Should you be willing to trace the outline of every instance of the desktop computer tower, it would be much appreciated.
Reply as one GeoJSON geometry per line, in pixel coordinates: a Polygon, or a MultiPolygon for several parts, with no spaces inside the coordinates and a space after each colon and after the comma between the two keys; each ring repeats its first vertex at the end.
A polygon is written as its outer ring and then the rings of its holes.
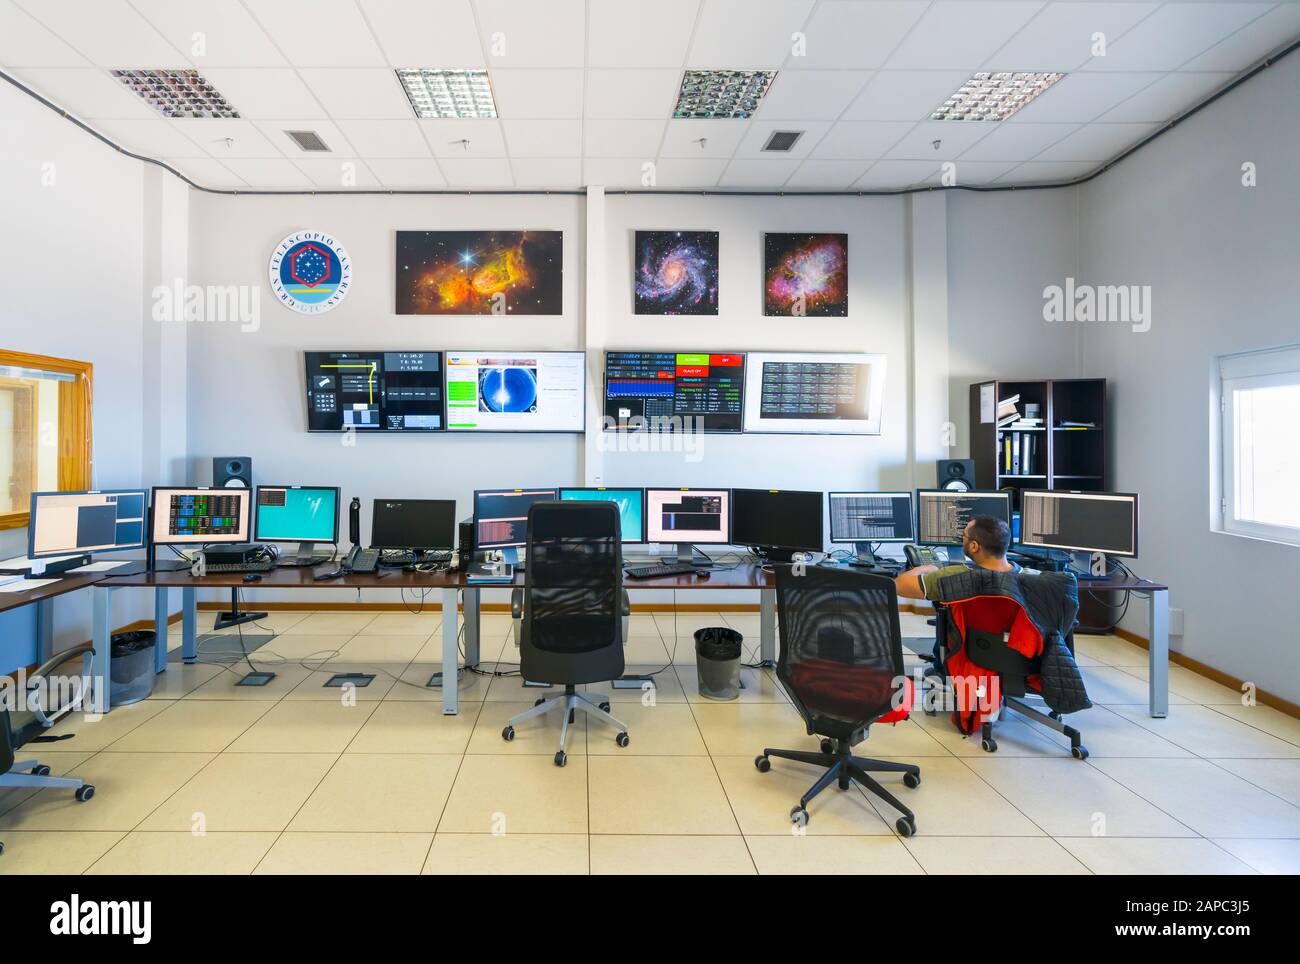
{"type": "Polygon", "coordinates": [[[458,522],[458,541],[455,559],[457,568],[462,571],[466,571],[473,560],[474,548],[474,521],[472,517],[458,522]]]}

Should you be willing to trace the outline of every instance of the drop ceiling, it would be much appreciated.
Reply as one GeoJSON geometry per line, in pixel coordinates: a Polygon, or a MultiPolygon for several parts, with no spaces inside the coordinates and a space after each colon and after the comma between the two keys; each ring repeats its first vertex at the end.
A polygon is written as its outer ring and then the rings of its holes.
{"type": "Polygon", "coordinates": [[[1300,2],[1041,2],[1029,0],[318,0],[0,0],[0,69],[134,153],[163,160],[202,186],[220,189],[576,189],[580,187],[799,191],[890,190],[935,183],[949,161],[960,185],[1020,185],[1068,180],[1089,174],[1300,35],[1300,2]],[[493,119],[417,119],[395,73],[396,68],[487,69],[499,117],[493,119]],[[1005,121],[935,121],[929,115],[977,71],[1052,71],[1067,76],[1005,121]],[[757,112],[749,119],[671,119],[684,70],[777,70],[757,112]],[[240,113],[238,118],[165,118],[114,80],[110,70],[195,68],[240,113]],[[761,150],[774,131],[802,131],[790,152],[774,155],[761,150]],[[305,154],[286,131],[314,131],[331,151],[305,154]]]}

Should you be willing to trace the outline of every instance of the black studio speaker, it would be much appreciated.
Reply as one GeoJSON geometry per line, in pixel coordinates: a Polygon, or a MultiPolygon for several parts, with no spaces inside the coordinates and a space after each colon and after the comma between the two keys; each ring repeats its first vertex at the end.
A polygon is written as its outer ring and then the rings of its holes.
{"type": "Polygon", "coordinates": [[[975,461],[970,459],[937,460],[937,484],[940,489],[955,491],[970,491],[975,489],[975,461]]]}
{"type": "Polygon", "coordinates": [[[361,503],[359,498],[355,497],[351,501],[349,508],[349,538],[352,545],[357,546],[361,545],[360,522],[361,503]]]}
{"type": "Polygon", "coordinates": [[[251,457],[235,456],[213,458],[213,487],[252,488],[251,457]]]}

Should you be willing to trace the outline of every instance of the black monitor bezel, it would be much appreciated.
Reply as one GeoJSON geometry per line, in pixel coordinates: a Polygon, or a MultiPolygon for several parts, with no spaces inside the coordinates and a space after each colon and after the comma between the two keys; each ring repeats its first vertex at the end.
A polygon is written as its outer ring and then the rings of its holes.
{"type": "Polygon", "coordinates": [[[712,434],[728,436],[744,434],[743,422],[745,398],[748,388],[747,365],[748,351],[715,351],[707,349],[701,349],[690,351],[674,351],[670,349],[644,348],[605,348],[602,355],[602,391],[600,408],[603,432],[637,434],[650,431],[649,427],[635,429],[623,426],[606,427],[604,423],[605,415],[605,405],[608,399],[608,355],[616,353],[644,353],[703,354],[738,355],[741,359],[742,382],[741,397],[741,406],[739,427],[734,429],[703,429],[699,434],[712,434]]]}
{"type": "MultiPolygon", "coordinates": [[[[623,545],[646,544],[647,521],[646,516],[646,496],[644,487],[626,486],[562,486],[557,488],[557,498],[561,501],[565,501],[563,493],[571,491],[589,491],[596,492],[605,491],[628,492],[640,492],[640,512],[641,526],[640,539],[630,539],[623,537],[621,541],[623,545]]],[[[587,501],[601,501],[599,500],[583,500],[587,501]]]]}
{"type": "Polygon", "coordinates": [[[178,546],[235,545],[248,543],[252,537],[252,519],[254,492],[252,488],[244,486],[201,486],[164,485],[152,487],[149,521],[149,544],[156,546],[163,545],[178,546]],[[156,514],[158,510],[158,492],[170,492],[200,492],[222,494],[245,492],[249,494],[246,503],[246,514],[243,527],[244,536],[231,538],[226,537],[202,540],[154,541],[156,514]]]}
{"type": "Polygon", "coordinates": [[[369,547],[383,551],[400,551],[404,550],[421,551],[448,551],[454,549],[457,534],[456,503],[454,499],[439,499],[384,497],[377,497],[372,500],[370,543],[369,547]],[[451,543],[447,545],[427,546],[403,545],[379,545],[374,542],[375,523],[381,502],[416,503],[427,503],[451,506],[451,543]]]}
{"type": "Polygon", "coordinates": [[[480,517],[478,512],[480,495],[487,494],[495,495],[526,492],[538,490],[555,492],[553,499],[558,500],[559,486],[517,486],[482,489],[473,491],[472,518],[475,550],[492,551],[509,548],[518,548],[526,545],[526,541],[503,544],[482,545],[479,540],[479,525],[480,517]]]}
{"type": "Polygon", "coordinates": [[[825,551],[826,523],[826,497],[824,491],[814,490],[797,490],[762,488],[731,488],[731,516],[730,521],[733,544],[759,547],[765,549],[769,549],[820,553],[825,551]],[[736,530],[736,522],[738,517],[736,496],[738,492],[766,495],[791,495],[818,496],[820,507],[818,528],[819,536],[817,545],[778,545],[757,541],[741,539],[736,530]]]}
{"type": "Polygon", "coordinates": [[[71,490],[59,491],[42,491],[30,493],[29,506],[27,549],[27,558],[32,559],[54,558],[92,553],[126,551],[143,549],[148,547],[152,523],[151,508],[151,491],[145,487],[140,488],[71,490]],[[94,494],[111,495],[140,494],[144,503],[142,515],[142,541],[137,545],[108,547],[82,550],[76,549],[68,551],[36,553],[35,548],[37,505],[37,498],[43,496],[74,496],[94,494]]]}
{"type": "Polygon", "coordinates": [[[1021,497],[1021,537],[1015,544],[1028,548],[1037,549],[1057,549],[1068,552],[1102,552],[1107,555],[1125,558],[1137,558],[1139,546],[1140,498],[1138,493],[1130,492],[1093,491],[1054,489],[1021,489],[1020,493],[1021,497]],[[1024,542],[1023,498],[1026,493],[1046,494],[1053,496],[1076,496],[1087,497],[1096,496],[1132,498],[1132,517],[1133,549],[1132,553],[1083,547],[1050,546],[1024,542]]]}
{"type": "Polygon", "coordinates": [[[663,486],[646,486],[644,490],[644,502],[645,536],[647,544],[664,545],[690,544],[703,546],[708,545],[735,545],[732,541],[732,487],[702,486],[681,487],[663,486]],[[727,528],[724,541],[702,542],[698,540],[691,540],[687,544],[677,540],[658,542],[652,542],[649,532],[648,510],[649,496],[651,492],[727,492],[727,528]]]}
{"type": "Polygon", "coordinates": [[[315,434],[342,434],[350,432],[379,435],[384,434],[431,434],[447,432],[446,364],[445,353],[442,349],[320,349],[304,348],[302,369],[304,377],[303,387],[304,411],[307,432],[315,434]],[[405,352],[414,352],[439,355],[443,380],[441,403],[441,426],[437,428],[410,428],[392,429],[382,426],[372,429],[360,429],[342,425],[338,428],[312,428],[310,404],[312,390],[307,381],[307,356],[311,354],[325,355],[338,354],[363,356],[368,355],[380,355],[405,352]]]}
{"type": "Polygon", "coordinates": [[[333,544],[338,545],[340,529],[341,503],[341,487],[335,486],[284,484],[257,484],[254,489],[251,506],[252,518],[252,533],[251,541],[259,543],[333,544]],[[301,490],[319,490],[334,491],[335,509],[332,536],[329,540],[277,537],[263,537],[259,531],[260,519],[260,493],[262,489],[301,490]]]}
{"type": "Polygon", "coordinates": [[[868,491],[864,490],[852,491],[826,492],[827,500],[826,504],[828,518],[829,540],[832,545],[856,544],[865,541],[875,544],[913,544],[918,532],[916,509],[916,498],[912,490],[880,491],[868,491]],[[847,538],[836,539],[834,534],[833,517],[831,510],[831,500],[836,496],[906,496],[909,503],[909,511],[913,532],[910,538],[896,538],[864,540],[847,538]]]}
{"type": "Polygon", "coordinates": [[[1007,512],[1004,520],[1010,530],[1013,498],[1014,493],[999,489],[991,490],[974,489],[965,491],[939,488],[917,488],[914,506],[915,545],[922,546],[953,548],[962,548],[962,542],[939,542],[922,540],[920,531],[921,509],[921,498],[923,494],[935,494],[947,496],[988,496],[1006,498],[1007,512]]]}

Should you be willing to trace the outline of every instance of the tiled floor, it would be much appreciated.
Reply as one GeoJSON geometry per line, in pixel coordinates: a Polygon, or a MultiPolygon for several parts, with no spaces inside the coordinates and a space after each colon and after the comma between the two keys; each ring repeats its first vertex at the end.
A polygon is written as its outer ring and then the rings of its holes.
{"type": "MultiPolygon", "coordinates": [[[[999,752],[992,756],[958,734],[943,716],[875,728],[858,754],[915,761],[923,769],[922,787],[909,791],[891,776],[885,782],[917,812],[918,837],[899,838],[890,808],[857,790],[827,790],[813,804],[805,832],[792,832],[787,812],[818,775],[809,767],[777,760],[768,774],[757,773],[752,758],[765,747],[817,747],[769,672],[745,670],[743,698],[731,704],[698,696],[691,634],[698,626],[730,624],[757,642],[757,613],[637,614],[633,619],[628,670],[647,673],[664,666],[655,695],[604,688],[632,735],[627,749],[616,746],[612,729],[580,719],[572,733],[567,767],[554,767],[559,716],[522,725],[510,744],[499,737],[504,722],[537,698],[514,677],[466,676],[460,716],[442,717],[439,692],[423,685],[440,666],[439,614],[273,613],[263,625],[279,635],[257,652],[280,676],[264,689],[233,687],[244,667],[172,664],[150,699],[93,722],[69,721],[77,737],[37,752],[55,771],[79,774],[98,786],[94,800],[79,805],[67,791],[0,791],[0,873],[773,873],[1300,873],[1300,722],[1268,708],[1243,706],[1236,693],[1177,667],[1171,672],[1171,716],[1157,721],[1146,714],[1146,653],[1116,638],[1081,637],[1078,654],[1096,706],[1074,719],[1092,754],[1086,763],[1069,758],[1064,739],[1011,719],[999,724],[999,752]],[[365,668],[378,678],[353,698],[320,685],[330,672],[365,668]]],[[[485,616],[483,658],[516,659],[507,617],[485,616]]],[[[904,615],[904,635],[926,635],[923,618],[904,615]]]]}

